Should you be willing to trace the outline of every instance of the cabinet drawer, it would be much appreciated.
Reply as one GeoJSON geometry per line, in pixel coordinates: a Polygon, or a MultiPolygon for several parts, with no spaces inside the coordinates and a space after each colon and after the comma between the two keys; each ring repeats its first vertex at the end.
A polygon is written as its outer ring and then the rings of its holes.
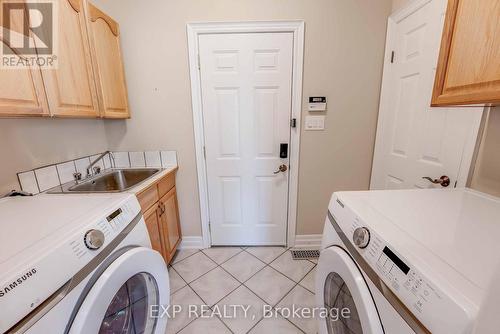
{"type": "Polygon", "coordinates": [[[137,197],[141,207],[142,211],[145,212],[151,207],[158,202],[159,198],[156,184],[154,184],[139,194],[137,194],[137,197]]]}
{"type": "Polygon", "coordinates": [[[161,179],[159,183],[158,184],[158,189],[160,199],[162,197],[170,191],[175,185],[175,172],[173,172],[161,179]]]}

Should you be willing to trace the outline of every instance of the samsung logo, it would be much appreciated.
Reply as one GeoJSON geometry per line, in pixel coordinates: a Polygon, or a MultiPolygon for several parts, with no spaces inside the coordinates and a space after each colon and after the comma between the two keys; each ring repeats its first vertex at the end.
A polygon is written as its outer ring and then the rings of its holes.
{"type": "Polygon", "coordinates": [[[34,268],[27,272],[23,275],[19,277],[14,281],[8,285],[3,287],[0,291],[0,297],[3,297],[11,291],[29,279],[38,272],[35,268],[34,268]]]}

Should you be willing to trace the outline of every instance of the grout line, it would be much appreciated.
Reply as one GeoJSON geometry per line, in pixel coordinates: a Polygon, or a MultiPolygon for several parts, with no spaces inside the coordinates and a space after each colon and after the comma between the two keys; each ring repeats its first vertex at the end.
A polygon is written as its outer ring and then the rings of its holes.
{"type": "MultiPolygon", "coordinates": [[[[189,284],[184,280],[184,278],[171,266],[170,265],[168,269],[170,269],[176,273],[185,284],[185,285],[175,291],[172,292],[172,289],[170,289],[170,295],[173,295],[174,294],[189,284]]],[[[169,276],[169,281],[170,279],[170,274],[169,276]]]]}
{"type": "MultiPolygon", "coordinates": [[[[276,309],[277,305],[285,299],[298,286],[315,295],[315,293],[299,284],[307,275],[315,269],[317,265],[311,261],[314,265],[297,283],[295,281],[271,266],[270,264],[289,250],[288,248],[269,263],[266,263],[251,253],[240,247],[241,251],[230,257],[220,264],[216,262],[201,249],[174,264],[177,264],[200,252],[217,265],[216,267],[201,275],[188,283],[177,270],[176,271],[172,264],[171,267],[186,284],[185,286],[175,292],[176,293],[186,286],[198,296],[198,298],[208,306],[211,311],[215,306],[242,286],[248,290],[266,305],[270,305],[251,289],[244,284],[267,267],[277,272],[294,283],[293,287],[288,291],[284,295],[276,304],[271,305],[274,311],[283,319],[289,322],[301,332],[305,333],[302,329],[285,317],[276,309]],[[221,268],[225,272],[235,279],[238,284],[238,286],[226,294],[211,306],[201,297],[191,285],[192,283],[206,275],[217,268],[221,268]],[[242,283],[238,279],[225,269],[221,265],[227,262],[241,253],[246,252],[264,264],[264,267],[256,272],[242,283]]],[[[246,333],[248,333],[256,327],[264,319],[263,317],[253,325],[246,333]]],[[[200,318],[196,318],[188,323],[177,332],[178,333],[195,321],[200,318]]],[[[234,333],[224,321],[224,320],[217,317],[230,332],[234,333]]]]}
{"type": "Polygon", "coordinates": [[[181,259],[177,262],[172,262],[172,266],[177,264],[196,254],[202,250],[197,250],[197,251],[190,255],[186,257],[181,259]]]}
{"type": "MultiPolygon", "coordinates": [[[[185,286],[175,292],[174,294],[181,290],[187,287],[188,288],[195,294],[198,296],[203,303],[204,301],[189,284],[172,266],[172,268],[186,284],[185,286]]],[[[180,328],[178,331],[174,332],[177,333],[181,332],[181,331],[199,318],[195,318],[187,323],[184,327],[180,328]]],[[[171,300],[171,297],[173,294],[171,294],[170,298],[171,300]]],[[[168,323],[167,321],[167,325],[168,327],[168,323]]]]}
{"type": "Polygon", "coordinates": [[[270,261],[271,262],[267,263],[260,259],[255,255],[248,251],[248,247],[243,250],[248,253],[267,265],[269,265],[273,262],[278,258],[284,254],[285,252],[289,250],[290,249],[285,247],[285,250],[277,256],[270,261]]]}
{"type": "Polygon", "coordinates": [[[301,287],[314,294],[316,294],[316,293],[312,291],[300,284],[300,282],[302,282],[305,278],[308,275],[316,268],[316,264],[315,266],[311,268],[303,278],[299,281],[298,285],[302,286],[301,287]]]}
{"type": "MultiPolygon", "coordinates": [[[[239,249],[240,247],[240,252],[237,253],[233,255],[219,264],[218,264],[219,266],[227,262],[234,257],[240,254],[244,251],[240,246],[239,249]]],[[[204,252],[204,249],[201,249],[203,250],[199,250],[208,257],[210,258],[210,256],[204,252]]],[[[213,261],[215,262],[216,261],[212,259],[212,261],[213,261]]]]}
{"type": "MultiPolygon", "coordinates": [[[[305,288],[298,283],[296,283],[292,289],[282,298],[281,298],[275,306],[274,308],[282,302],[286,297],[290,295],[293,290],[299,286],[303,288],[307,291],[312,293],[311,291],[305,288]]],[[[286,320],[287,320],[302,331],[300,328],[288,319],[284,317],[282,313],[281,313],[276,310],[280,315],[280,316],[286,320]]],[[[305,275],[307,276],[314,268],[314,267],[305,275]]],[[[315,296],[315,293],[312,294],[315,296]]]]}
{"type": "Polygon", "coordinates": [[[280,273],[293,282],[299,284],[305,277],[306,276],[307,276],[307,272],[308,274],[312,268],[316,267],[314,266],[308,271],[307,271],[306,275],[304,276],[297,281],[293,278],[288,276],[284,273],[283,273],[278,269],[271,266],[269,266],[280,273]]]}
{"type": "Polygon", "coordinates": [[[300,331],[302,333],[306,334],[306,332],[299,327],[294,323],[287,318],[284,318],[280,313],[280,317],[286,321],[287,321],[300,331]]]}
{"type": "MultiPolygon", "coordinates": [[[[187,285],[182,288],[187,287],[189,287],[191,291],[193,291],[203,303],[209,307],[209,309],[213,311],[213,306],[210,306],[196,291],[183,277],[182,277],[172,265],[172,268],[186,284],[187,285]]],[[[213,305],[215,306],[219,302],[228,296],[241,286],[243,284],[239,284],[238,287],[237,287],[226,295],[220,300],[213,305]]],[[[200,318],[196,318],[177,331],[176,333],[178,333],[195,321],[199,319],[200,318]]],[[[230,332],[234,334],[234,333],[223,320],[216,316],[230,332]]],[[[218,266],[194,280],[191,283],[212,271],[218,267],[220,266],[218,266]]],[[[224,270],[222,267],[220,269],[224,270]]],[[[206,254],[204,255],[208,257],[206,254]]]]}

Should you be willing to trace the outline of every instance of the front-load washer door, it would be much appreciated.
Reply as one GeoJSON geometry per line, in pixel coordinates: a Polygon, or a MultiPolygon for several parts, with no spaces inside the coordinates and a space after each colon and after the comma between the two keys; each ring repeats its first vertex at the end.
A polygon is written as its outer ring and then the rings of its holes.
{"type": "Polygon", "coordinates": [[[383,334],[384,332],[377,310],[368,286],[362,274],[353,259],[348,255],[346,251],[339,247],[333,246],[322,251],[318,264],[316,280],[316,296],[318,304],[326,309],[325,316],[320,318],[320,334],[383,334]]]}
{"type": "Polygon", "coordinates": [[[159,253],[150,249],[142,247],[136,247],[128,250],[118,257],[108,266],[88,283],[85,293],[76,307],[72,323],[68,324],[69,333],[143,334],[152,334],[165,333],[167,317],[152,317],[168,306],[170,292],[168,271],[165,262],[159,253]]]}

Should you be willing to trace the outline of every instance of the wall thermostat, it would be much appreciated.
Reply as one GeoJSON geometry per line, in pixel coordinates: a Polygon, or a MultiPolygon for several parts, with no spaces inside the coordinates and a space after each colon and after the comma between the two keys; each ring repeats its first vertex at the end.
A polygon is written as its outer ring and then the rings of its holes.
{"type": "Polygon", "coordinates": [[[326,97],[309,97],[309,106],[308,110],[311,112],[327,111],[327,101],[326,97]]]}

